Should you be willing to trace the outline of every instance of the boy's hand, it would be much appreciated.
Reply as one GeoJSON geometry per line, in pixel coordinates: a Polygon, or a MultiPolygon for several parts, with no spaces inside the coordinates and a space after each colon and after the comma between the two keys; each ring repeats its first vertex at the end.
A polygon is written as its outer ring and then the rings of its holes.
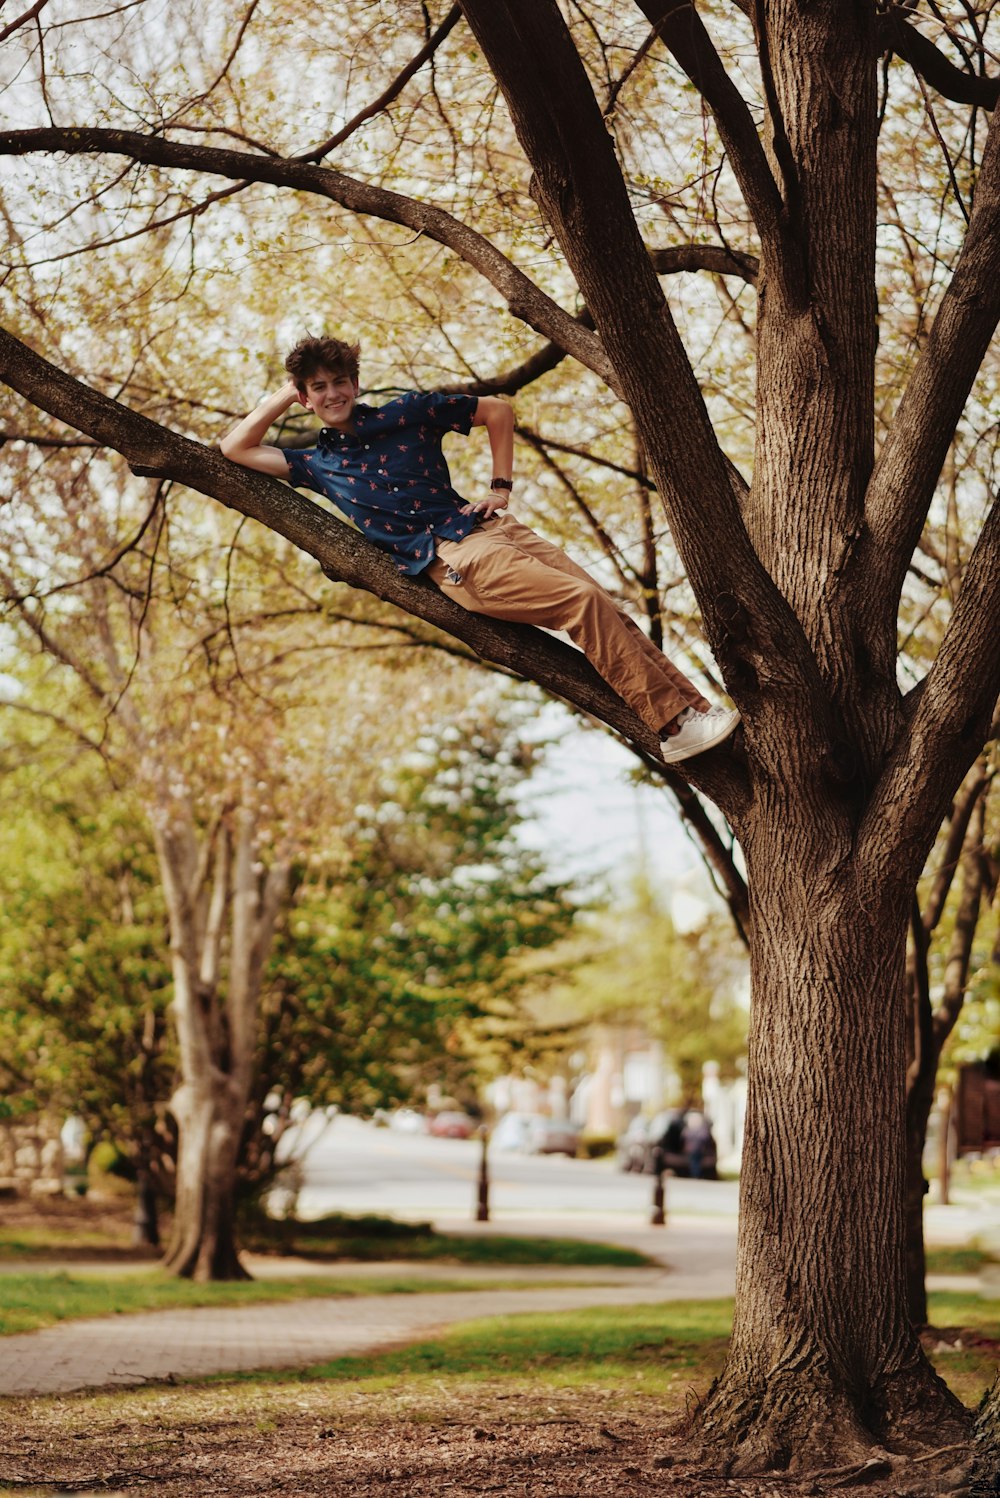
{"type": "Polygon", "coordinates": [[[481,514],[487,519],[496,512],[507,507],[509,496],[501,491],[497,491],[490,494],[487,498],[466,504],[459,509],[461,514],[481,514]]]}

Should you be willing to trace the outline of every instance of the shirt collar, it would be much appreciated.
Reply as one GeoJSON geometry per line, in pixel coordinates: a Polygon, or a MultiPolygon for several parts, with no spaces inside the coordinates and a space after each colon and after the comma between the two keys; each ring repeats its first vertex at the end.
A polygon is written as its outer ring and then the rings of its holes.
{"type": "Polygon", "coordinates": [[[317,445],[321,448],[337,448],[357,442],[360,438],[374,409],[365,403],[356,402],[353,411],[355,423],[358,430],[356,434],[341,431],[335,428],[323,427],[317,436],[317,445]]]}

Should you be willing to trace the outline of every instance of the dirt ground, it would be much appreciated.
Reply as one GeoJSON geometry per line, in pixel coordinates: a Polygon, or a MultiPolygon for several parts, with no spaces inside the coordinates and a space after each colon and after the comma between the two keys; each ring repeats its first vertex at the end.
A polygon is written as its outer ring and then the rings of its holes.
{"type": "Polygon", "coordinates": [[[460,1393],[444,1383],[437,1398],[427,1392],[409,1399],[405,1390],[369,1393],[302,1380],[269,1385],[222,1382],[206,1387],[149,1389],[107,1395],[4,1402],[0,1462],[0,1494],[156,1494],[161,1498],[243,1498],[263,1494],[294,1498],[452,1498],[492,1493],[511,1498],[777,1498],[852,1493],[878,1498],[927,1498],[970,1491],[958,1472],[928,1484],[922,1474],[874,1465],[867,1471],[731,1480],[689,1460],[669,1416],[652,1398],[623,1401],[611,1390],[558,1389],[526,1409],[526,1395],[477,1384],[460,1393]]]}

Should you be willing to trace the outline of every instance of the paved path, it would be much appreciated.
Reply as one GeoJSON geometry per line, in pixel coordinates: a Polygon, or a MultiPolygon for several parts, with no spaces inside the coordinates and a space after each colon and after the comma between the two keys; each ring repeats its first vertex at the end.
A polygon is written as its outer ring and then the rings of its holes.
{"type": "Polygon", "coordinates": [[[0,1392],[6,1395],[53,1394],[97,1386],[141,1384],[148,1381],[268,1368],[301,1367],[349,1354],[368,1352],[429,1334],[453,1323],[488,1315],[571,1310],[601,1304],[626,1306],[664,1299],[663,1276],[657,1276],[659,1284],[610,1286],[599,1289],[578,1286],[552,1290],[475,1291],[307,1300],[241,1307],[171,1310],[73,1322],[36,1332],[3,1338],[0,1344],[0,1392]]]}
{"type": "MultiPolygon", "coordinates": [[[[733,1293],[735,1269],[735,1224],[730,1218],[673,1218],[665,1231],[640,1222],[601,1233],[594,1221],[576,1223],[579,1236],[626,1242],[659,1259],[655,1267],[639,1269],[426,1265],[410,1263],[336,1264],[248,1256],[248,1266],[257,1278],[324,1274],[376,1279],[388,1276],[474,1281],[488,1279],[519,1280],[534,1288],[310,1299],[270,1304],[168,1310],[67,1322],[41,1331],[0,1338],[0,1395],[25,1396],[267,1368],[304,1367],[345,1355],[370,1352],[434,1333],[451,1324],[484,1316],[714,1298],[733,1293]]],[[[95,1264],[15,1264],[8,1260],[3,1269],[103,1272],[95,1264]]],[[[976,1277],[950,1277],[947,1288],[988,1291],[976,1277]]],[[[149,1264],[107,1267],[104,1272],[126,1273],[149,1264]]],[[[525,1222],[513,1230],[539,1231],[539,1224],[525,1222]]],[[[511,1230],[514,1225],[486,1226],[481,1232],[511,1230]]]]}
{"type": "MultiPolygon", "coordinates": [[[[292,1260],[248,1258],[248,1266],[258,1278],[320,1273],[379,1278],[391,1275],[435,1279],[546,1281],[549,1287],[312,1299],[272,1304],[168,1310],[68,1322],[36,1332],[0,1338],[0,1395],[57,1394],[80,1389],[266,1368],[301,1367],[418,1338],[458,1322],[484,1316],[719,1297],[733,1292],[734,1238],[732,1223],[680,1219],[666,1231],[635,1224],[634,1236],[646,1251],[658,1250],[662,1263],[649,1269],[422,1265],[417,1264],[325,1265],[292,1260]]],[[[81,1263],[46,1266],[62,1272],[94,1272],[97,1266],[81,1263]]],[[[601,1236],[590,1226],[581,1236],[601,1236]]]]}

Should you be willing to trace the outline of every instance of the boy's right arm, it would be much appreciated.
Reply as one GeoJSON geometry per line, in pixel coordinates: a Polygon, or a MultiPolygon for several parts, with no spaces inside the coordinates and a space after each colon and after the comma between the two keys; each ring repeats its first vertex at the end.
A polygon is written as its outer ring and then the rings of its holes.
{"type": "Polygon", "coordinates": [[[294,382],[289,381],[285,386],[265,399],[220,440],[219,446],[226,457],[242,466],[280,478],[287,478],[289,473],[288,463],[281,449],[263,444],[261,440],[271,425],[299,399],[294,382]]]}

